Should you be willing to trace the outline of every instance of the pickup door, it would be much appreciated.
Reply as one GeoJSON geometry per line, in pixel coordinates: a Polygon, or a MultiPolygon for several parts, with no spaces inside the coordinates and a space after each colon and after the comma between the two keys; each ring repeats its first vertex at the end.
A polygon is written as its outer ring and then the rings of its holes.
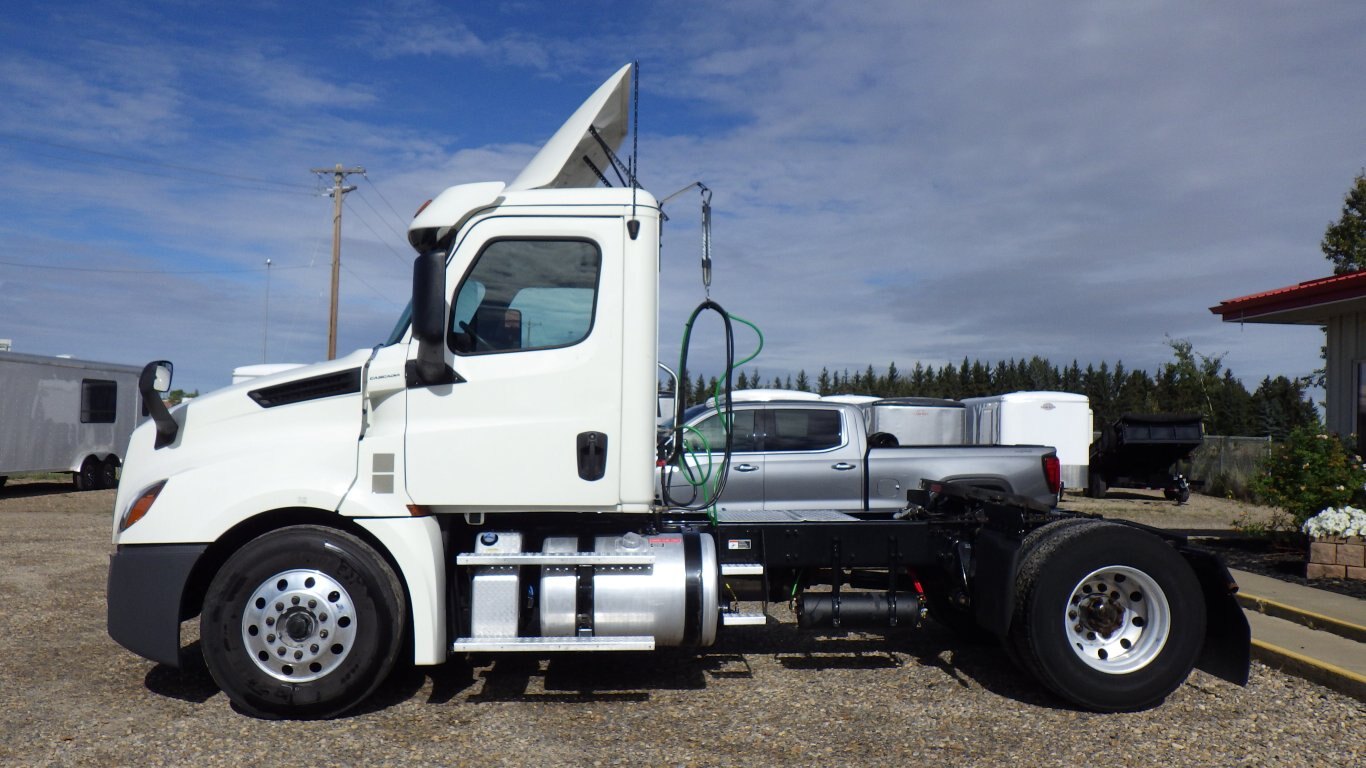
{"type": "MultiPolygon", "coordinates": [[[[863,449],[861,424],[850,425],[847,420],[848,409],[815,403],[799,407],[738,404],[735,408],[732,458],[727,483],[719,508],[723,511],[753,511],[765,509],[857,509],[863,506],[863,449]]],[[[719,415],[714,412],[691,424],[707,441],[690,431],[685,436],[685,445],[700,458],[701,472],[706,472],[708,448],[717,463],[725,443],[719,415]]],[[[667,472],[674,501],[685,502],[693,495],[678,470],[667,472]]]]}
{"type": "Polygon", "coordinates": [[[814,406],[808,407],[763,408],[765,472],[764,495],[766,509],[851,509],[863,507],[863,462],[862,432],[846,423],[847,409],[814,406]]]}

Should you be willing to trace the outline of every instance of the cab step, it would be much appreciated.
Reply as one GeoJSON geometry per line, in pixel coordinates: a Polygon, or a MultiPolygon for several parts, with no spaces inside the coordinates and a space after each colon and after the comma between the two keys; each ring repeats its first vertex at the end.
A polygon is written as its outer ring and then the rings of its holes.
{"type": "Polygon", "coordinates": [[[745,613],[726,611],[722,611],[721,616],[723,626],[762,626],[767,624],[768,618],[765,613],[745,613]]]}
{"type": "Polygon", "coordinates": [[[592,636],[576,637],[558,637],[459,638],[452,643],[452,653],[488,652],[527,652],[540,653],[570,651],[651,651],[655,649],[655,639],[650,636],[631,636],[609,637],[592,636]]]}

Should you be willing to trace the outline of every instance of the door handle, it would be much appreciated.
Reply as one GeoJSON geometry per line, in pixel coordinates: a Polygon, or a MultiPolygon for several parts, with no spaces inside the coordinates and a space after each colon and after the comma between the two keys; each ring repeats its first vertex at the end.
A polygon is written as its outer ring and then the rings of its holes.
{"type": "Polygon", "coordinates": [[[753,472],[759,470],[758,466],[746,463],[735,465],[734,470],[740,472],[753,472]]]}
{"type": "Polygon", "coordinates": [[[847,462],[838,462],[840,463],[832,464],[832,468],[839,471],[845,471],[855,469],[855,465],[847,462]]]}

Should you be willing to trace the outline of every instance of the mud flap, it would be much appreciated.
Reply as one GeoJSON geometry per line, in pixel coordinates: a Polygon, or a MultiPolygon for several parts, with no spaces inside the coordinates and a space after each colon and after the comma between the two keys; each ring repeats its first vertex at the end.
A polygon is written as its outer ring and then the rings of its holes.
{"type": "Polygon", "coordinates": [[[1223,563],[1214,553],[1183,546],[1177,549],[1193,570],[1202,588],[1207,611],[1206,634],[1203,648],[1196,667],[1212,675],[1241,686],[1247,685],[1250,668],[1251,633],[1249,624],[1235,597],[1238,586],[1223,563]]]}
{"type": "Polygon", "coordinates": [[[993,530],[982,530],[974,541],[974,569],[971,594],[975,621],[981,627],[1001,639],[1007,634],[1014,611],[1015,583],[1018,567],[1017,563],[1021,540],[993,530]]]}

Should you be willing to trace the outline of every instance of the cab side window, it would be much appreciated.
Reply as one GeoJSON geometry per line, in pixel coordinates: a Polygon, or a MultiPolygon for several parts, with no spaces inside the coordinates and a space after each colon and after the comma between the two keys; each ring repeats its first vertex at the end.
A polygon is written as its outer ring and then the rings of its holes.
{"type": "MultiPolygon", "coordinates": [[[[721,420],[721,414],[714,414],[696,425],[697,429],[705,439],[705,444],[698,434],[689,430],[685,430],[685,444],[689,452],[700,452],[708,450],[719,454],[725,450],[725,437],[721,420]]],[[[732,452],[752,452],[758,450],[755,432],[755,415],[760,411],[752,410],[739,410],[734,412],[734,424],[732,432],[732,452]]]]}
{"type": "Polygon", "coordinates": [[[821,451],[836,448],[844,443],[841,415],[838,410],[812,409],[770,409],[771,423],[766,436],[765,447],[767,451],[821,451]]]}
{"type": "Polygon", "coordinates": [[[592,326],[601,269],[601,252],[595,244],[584,240],[504,239],[486,244],[455,293],[447,344],[456,354],[469,355],[566,347],[579,343],[588,336],[592,326]]]}

